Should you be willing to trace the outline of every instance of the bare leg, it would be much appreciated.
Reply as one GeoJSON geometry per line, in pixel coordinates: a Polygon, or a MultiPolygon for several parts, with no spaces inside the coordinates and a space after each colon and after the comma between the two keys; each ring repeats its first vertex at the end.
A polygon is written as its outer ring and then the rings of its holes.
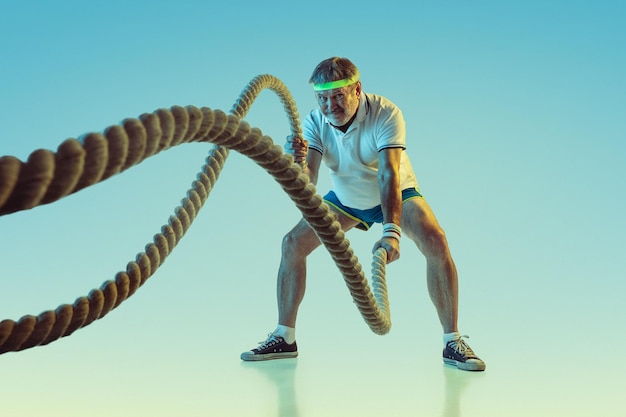
{"type": "Polygon", "coordinates": [[[427,285],[430,297],[435,307],[444,332],[448,333],[458,331],[457,325],[458,313],[458,278],[456,268],[450,253],[445,233],[438,223],[428,203],[422,198],[415,198],[407,201],[403,204],[402,223],[403,232],[414,241],[426,258],[427,266],[427,285]]]}
{"type": "MultiPolygon", "coordinates": [[[[306,257],[321,244],[317,236],[306,220],[302,219],[284,238],[282,244],[282,256],[278,274],[277,285],[278,319],[279,324],[291,327],[295,327],[298,309],[303,299],[306,286],[306,257]]],[[[336,212],[339,221],[344,231],[348,230],[357,225],[356,221],[336,212]]]]}

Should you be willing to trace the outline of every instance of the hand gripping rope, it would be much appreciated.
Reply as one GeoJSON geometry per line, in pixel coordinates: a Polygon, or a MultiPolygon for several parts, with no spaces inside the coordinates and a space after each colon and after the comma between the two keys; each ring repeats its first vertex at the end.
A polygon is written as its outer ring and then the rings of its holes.
{"type": "Polygon", "coordinates": [[[25,315],[16,322],[9,319],[0,322],[0,353],[23,350],[55,341],[103,317],[129,297],[154,274],[184,235],[207,199],[231,149],[250,158],[263,168],[281,185],[314,230],[340,270],[357,307],[370,329],[377,334],[388,334],[391,325],[385,277],[386,252],[382,248],[374,253],[372,265],[372,291],[336,217],[290,155],[257,128],[251,127],[242,119],[262,90],[268,87],[278,95],[287,113],[292,135],[302,136],[298,112],[290,93],[280,80],[270,75],[261,75],[254,78],[244,89],[228,115],[222,111],[190,106],[157,110],[109,127],[102,133],[89,133],[80,140],[68,139],[59,146],[56,153],[42,149],[32,152],[25,163],[12,156],[0,157],[0,216],[51,203],[121,172],[162,151],[183,143],[209,142],[215,145],[211,149],[204,165],[169,221],[127,268],[85,296],[77,298],[73,304],[65,304],[37,315],[25,315]]]}

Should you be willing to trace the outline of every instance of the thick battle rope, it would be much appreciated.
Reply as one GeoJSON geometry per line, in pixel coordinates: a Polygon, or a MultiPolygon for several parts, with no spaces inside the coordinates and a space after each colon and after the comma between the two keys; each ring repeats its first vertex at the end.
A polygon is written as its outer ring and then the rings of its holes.
{"type": "Polygon", "coordinates": [[[89,133],[80,140],[68,139],[59,146],[56,153],[42,149],[33,151],[25,163],[12,156],[0,157],[0,216],[50,203],[111,177],[162,151],[183,143],[210,142],[214,145],[199,173],[169,221],[127,268],[85,296],[77,298],[73,304],[64,304],[53,310],[45,311],[37,316],[25,315],[16,322],[9,319],[0,322],[0,354],[48,344],[100,319],[127,299],[152,276],[182,238],[206,201],[223,167],[230,150],[234,150],[250,158],[267,171],[283,188],[315,231],[341,272],[358,309],[371,330],[378,334],[387,334],[391,325],[385,277],[386,252],[382,248],[374,253],[372,265],[372,292],[357,259],[339,223],[298,164],[267,136],[241,119],[246,115],[251,105],[263,89],[271,89],[279,96],[288,116],[292,135],[301,135],[298,112],[290,93],[280,80],[270,75],[260,75],[248,83],[228,115],[222,111],[190,106],[157,110],[109,127],[102,133],[89,133]]]}

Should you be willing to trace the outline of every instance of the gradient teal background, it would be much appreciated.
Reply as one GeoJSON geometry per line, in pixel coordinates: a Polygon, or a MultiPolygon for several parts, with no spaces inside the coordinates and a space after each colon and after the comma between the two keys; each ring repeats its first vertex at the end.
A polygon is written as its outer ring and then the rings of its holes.
{"type": "MultiPolygon", "coordinates": [[[[336,55],[349,57],[361,70],[364,91],[386,96],[401,107],[407,122],[409,152],[422,189],[447,233],[461,278],[460,327],[487,365],[486,373],[468,374],[441,367],[441,331],[425,288],[425,261],[408,239],[402,240],[402,258],[387,268],[393,327],[384,338],[371,333],[358,313],[333,262],[322,249],[310,256],[308,292],[298,322],[298,360],[254,365],[240,363],[239,353],[253,346],[275,327],[275,279],[282,235],[300,218],[297,210],[268,174],[245,157],[232,153],[211,196],[186,236],[155,275],[130,299],[100,321],[50,345],[0,356],[0,415],[7,416],[375,416],[618,416],[623,412],[626,267],[624,252],[626,155],[626,6],[620,1],[429,2],[371,1],[333,3],[168,1],[22,2],[0,0],[0,154],[26,159],[35,148],[55,149],[62,141],[162,107],[190,104],[228,111],[248,81],[258,74],[271,73],[288,85],[302,116],[316,106],[307,80],[318,61],[336,55]]],[[[194,180],[211,146],[191,143],[165,152],[113,178],[53,204],[0,218],[0,319],[15,319],[72,302],[125,268],[161,228],[194,180]]],[[[245,119],[281,144],[290,129],[277,96],[269,91],[263,92],[245,119]]],[[[351,232],[348,236],[366,271],[379,227],[367,233],[351,232]]],[[[325,193],[329,179],[322,174],[318,189],[325,193]]]]}

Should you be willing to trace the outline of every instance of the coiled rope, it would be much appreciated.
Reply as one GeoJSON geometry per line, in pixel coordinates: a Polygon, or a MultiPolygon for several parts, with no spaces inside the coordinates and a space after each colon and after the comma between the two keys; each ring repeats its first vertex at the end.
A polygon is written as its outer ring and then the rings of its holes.
{"type": "Polygon", "coordinates": [[[87,295],[77,298],[73,304],[64,304],[35,316],[25,315],[17,321],[7,319],[0,322],[0,354],[47,344],[69,335],[103,317],[127,299],[152,276],[182,238],[206,201],[223,167],[230,150],[234,150],[250,158],[263,168],[281,185],[314,230],[340,270],[357,307],[370,329],[377,334],[387,334],[391,325],[385,277],[386,252],[382,248],[374,253],[372,265],[372,291],[359,263],[335,215],[316,192],[315,187],[293,158],[258,129],[241,120],[262,90],[270,89],[278,95],[288,116],[292,135],[301,135],[298,111],[290,93],[280,80],[270,75],[259,75],[244,88],[229,114],[205,107],[179,106],[154,111],[109,127],[102,133],[89,133],[80,140],[68,139],[60,144],[56,152],[40,149],[31,153],[25,163],[12,156],[0,157],[0,216],[51,203],[121,172],[162,151],[184,143],[208,142],[214,145],[187,193],[164,226],[126,268],[87,295]]]}

